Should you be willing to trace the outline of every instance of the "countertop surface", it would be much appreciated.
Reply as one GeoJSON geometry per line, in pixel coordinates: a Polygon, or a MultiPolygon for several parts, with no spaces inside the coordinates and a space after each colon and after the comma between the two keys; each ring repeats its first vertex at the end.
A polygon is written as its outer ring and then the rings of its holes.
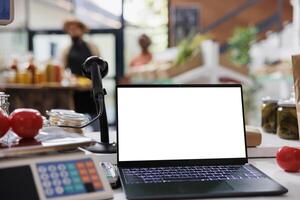
{"type": "MultiPolygon", "coordinates": [[[[253,164],[253,165],[266,174],[289,190],[286,194],[279,196],[271,196],[267,197],[263,196],[259,197],[246,197],[234,198],[235,200],[244,199],[242,200],[249,199],[260,199],[258,200],[267,199],[277,199],[300,200],[300,172],[296,173],[289,173],[282,170],[277,164],[275,158],[257,158],[255,159],[249,159],[249,163],[253,164]]],[[[114,191],[114,199],[119,200],[127,199],[122,189],[118,189],[114,191]]],[[[99,132],[93,132],[87,133],[85,135],[99,141],[100,137],[99,132]]],[[[116,141],[116,137],[115,130],[111,129],[110,132],[110,142],[116,141]]],[[[116,162],[116,158],[111,156],[105,155],[102,159],[112,162],[116,162]]],[[[225,198],[228,199],[233,199],[231,198],[225,198]]],[[[269,137],[274,137],[273,135],[269,137]]],[[[248,150],[249,152],[249,147],[248,150]]]]}

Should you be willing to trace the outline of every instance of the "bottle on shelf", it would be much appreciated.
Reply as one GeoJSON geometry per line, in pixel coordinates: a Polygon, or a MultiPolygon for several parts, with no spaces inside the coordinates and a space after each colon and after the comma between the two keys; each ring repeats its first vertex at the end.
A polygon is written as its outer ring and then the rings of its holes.
{"type": "Polygon", "coordinates": [[[56,64],[52,67],[54,67],[55,81],[55,82],[60,83],[61,83],[62,79],[62,68],[57,64],[56,64]]]}
{"type": "Polygon", "coordinates": [[[19,76],[20,78],[19,74],[18,61],[18,59],[17,58],[13,58],[12,61],[11,65],[10,66],[10,70],[13,74],[14,72],[14,78],[9,80],[8,82],[11,83],[18,83],[19,81],[19,76]]]}
{"type": "Polygon", "coordinates": [[[47,82],[52,83],[61,83],[62,79],[62,77],[63,71],[61,66],[57,63],[50,61],[49,60],[46,66],[46,72],[47,82]]]}
{"type": "Polygon", "coordinates": [[[54,70],[53,69],[53,65],[51,60],[49,60],[46,65],[46,69],[45,74],[46,72],[46,77],[47,83],[49,83],[54,82],[55,78],[54,70]]]}
{"type": "Polygon", "coordinates": [[[30,56],[27,69],[27,73],[28,71],[30,75],[29,74],[30,78],[28,79],[32,79],[29,81],[29,83],[34,84],[36,83],[36,78],[37,68],[35,64],[34,63],[34,59],[35,58],[31,57],[30,56]]]}
{"type": "Polygon", "coordinates": [[[17,72],[18,70],[18,59],[17,58],[13,58],[12,61],[11,66],[10,64],[10,69],[17,72]]]}

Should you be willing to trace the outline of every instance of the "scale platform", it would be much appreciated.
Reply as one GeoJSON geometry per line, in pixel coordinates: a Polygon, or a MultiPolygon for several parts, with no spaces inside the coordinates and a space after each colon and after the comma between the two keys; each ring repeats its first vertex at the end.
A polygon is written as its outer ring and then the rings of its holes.
{"type": "Polygon", "coordinates": [[[16,157],[30,155],[45,153],[62,151],[78,149],[78,147],[85,147],[90,146],[95,144],[94,140],[76,133],[72,133],[68,132],[61,128],[57,127],[48,127],[41,130],[40,132],[35,138],[31,139],[21,138],[11,131],[4,136],[0,140],[0,159],[12,157],[16,157]]]}

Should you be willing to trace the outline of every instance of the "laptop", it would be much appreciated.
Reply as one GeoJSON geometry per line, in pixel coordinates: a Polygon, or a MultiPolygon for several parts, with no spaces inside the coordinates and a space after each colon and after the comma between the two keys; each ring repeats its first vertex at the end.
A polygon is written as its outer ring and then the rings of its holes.
{"type": "Polygon", "coordinates": [[[187,198],[228,197],[238,196],[277,195],[285,193],[289,191],[252,165],[248,163],[246,145],[242,91],[241,85],[118,85],[117,87],[117,114],[118,166],[122,185],[128,199],[164,199],[187,198]]]}

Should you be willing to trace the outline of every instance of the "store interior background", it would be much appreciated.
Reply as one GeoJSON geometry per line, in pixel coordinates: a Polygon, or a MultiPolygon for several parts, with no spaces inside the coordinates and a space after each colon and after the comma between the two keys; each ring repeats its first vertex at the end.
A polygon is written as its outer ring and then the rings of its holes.
{"type": "Polygon", "coordinates": [[[12,58],[17,57],[21,66],[27,64],[29,55],[33,55],[38,67],[43,68],[48,61],[59,62],[60,56],[64,46],[70,43],[69,37],[63,32],[62,27],[65,20],[72,18],[77,18],[87,24],[91,31],[85,38],[97,45],[101,55],[109,64],[109,74],[104,80],[104,85],[108,92],[106,99],[109,123],[115,124],[115,86],[118,81],[129,83],[220,83],[239,82],[243,84],[244,89],[247,124],[260,126],[260,114],[261,98],[267,96],[283,99],[288,99],[292,95],[293,85],[291,66],[291,55],[299,53],[300,47],[300,29],[299,0],[229,0],[223,1],[213,0],[90,0],[16,0],[15,5],[15,20],[10,26],[0,28],[0,83],[5,83],[5,77],[12,58]],[[202,48],[200,66],[187,66],[181,65],[182,69],[173,73],[169,69],[179,52],[181,47],[180,39],[190,39],[195,32],[208,39],[199,44],[202,48]],[[249,50],[250,62],[243,64],[235,64],[230,57],[230,39],[237,27],[256,27],[255,40],[251,42],[249,50]],[[139,53],[138,39],[141,34],[146,34],[151,38],[152,42],[150,49],[153,54],[153,61],[145,66],[133,68],[129,66],[130,60],[139,53]],[[181,33],[179,29],[185,27],[178,21],[180,9],[185,16],[189,19],[186,24],[190,26],[189,33],[181,33]]]}

